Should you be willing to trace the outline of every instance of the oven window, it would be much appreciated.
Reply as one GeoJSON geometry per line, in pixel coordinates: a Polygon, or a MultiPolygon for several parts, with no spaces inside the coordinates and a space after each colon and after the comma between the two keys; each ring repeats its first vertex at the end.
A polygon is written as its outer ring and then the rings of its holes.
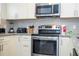
{"type": "Polygon", "coordinates": [[[57,50],[56,52],[57,48],[57,42],[56,41],[48,40],[33,40],[33,53],[39,54],[50,55],[54,55],[55,57],[57,50]]]}
{"type": "Polygon", "coordinates": [[[36,9],[36,14],[51,14],[52,12],[52,5],[47,5],[45,6],[37,6],[36,9]]]}

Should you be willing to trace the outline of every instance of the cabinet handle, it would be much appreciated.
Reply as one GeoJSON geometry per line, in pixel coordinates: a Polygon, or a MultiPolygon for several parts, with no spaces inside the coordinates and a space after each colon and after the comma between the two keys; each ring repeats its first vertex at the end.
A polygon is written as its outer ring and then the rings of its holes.
{"type": "Polygon", "coordinates": [[[16,18],[18,18],[18,14],[16,12],[15,17],[16,18]]]}
{"type": "Polygon", "coordinates": [[[23,45],[24,47],[28,47],[28,45],[23,45]]]}
{"type": "Polygon", "coordinates": [[[20,42],[20,39],[18,39],[18,42],[20,42]]]}
{"type": "Polygon", "coordinates": [[[74,12],[74,16],[78,16],[78,11],[76,9],[74,12]]]}
{"type": "Polygon", "coordinates": [[[75,10],[74,12],[74,17],[75,15],[75,10]]]}
{"type": "Polygon", "coordinates": [[[23,38],[26,39],[30,39],[28,38],[23,38]]]}

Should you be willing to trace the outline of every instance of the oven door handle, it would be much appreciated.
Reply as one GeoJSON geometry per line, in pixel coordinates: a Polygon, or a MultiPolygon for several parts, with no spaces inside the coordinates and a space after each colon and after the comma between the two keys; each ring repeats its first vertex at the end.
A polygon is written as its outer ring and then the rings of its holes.
{"type": "Polygon", "coordinates": [[[36,38],[32,38],[35,40],[58,40],[58,37],[34,37],[36,38]]]}

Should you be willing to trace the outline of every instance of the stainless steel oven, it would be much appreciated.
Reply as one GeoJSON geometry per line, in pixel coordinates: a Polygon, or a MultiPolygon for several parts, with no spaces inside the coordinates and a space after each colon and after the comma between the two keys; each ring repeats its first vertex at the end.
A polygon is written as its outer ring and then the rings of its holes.
{"type": "Polygon", "coordinates": [[[59,54],[59,48],[58,43],[59,45],[59,39],[58,35],[43,35],[45,36],[41,35],[32,35],[32,55],[35,56],[44,56],[42,55],[49,56],[58,56],[59,54]]]}

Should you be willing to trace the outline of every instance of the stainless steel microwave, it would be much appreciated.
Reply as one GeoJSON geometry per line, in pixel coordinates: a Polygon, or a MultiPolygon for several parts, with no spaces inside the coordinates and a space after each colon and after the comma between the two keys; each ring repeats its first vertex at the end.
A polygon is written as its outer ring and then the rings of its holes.
{"type": "Polygon", "coordinates": [[[36,16],[55,16],[59,15],[59,4],[54,4],[52,5],[40,5],[36,6],[36,16]]]}

